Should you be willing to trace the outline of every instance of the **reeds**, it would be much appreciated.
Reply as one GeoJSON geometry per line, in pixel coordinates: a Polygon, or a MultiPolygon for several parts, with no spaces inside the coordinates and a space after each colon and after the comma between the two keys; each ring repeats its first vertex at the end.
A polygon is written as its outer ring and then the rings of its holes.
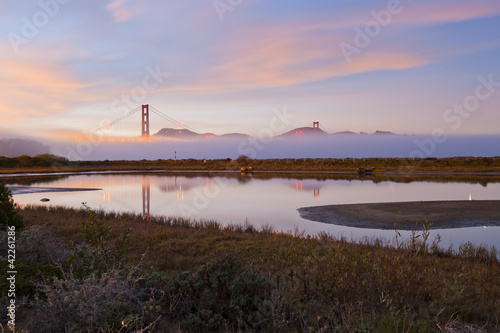
{"type": "MultiPolygon", "coordinates": [[[[159,311],[164,321],[158,322],[157,329],[179,327],[193,332],[197,329],[218,330],[260,329],[266,331],[383,332],[413,332],[446,331],[459,326],[480,327],[486,332],[500,330],[500,264],[496,249],[485,249],[469,243],[462,245],[458,251],[444,250],[436,245],[438,240],[429,239],[427,229],[416,231],[409,240],[396,242],[396,246],[387,241],[376,239],[365,239],[355,242],[323,233],[315,237],[298,232],[276,232],[269,225],[258,229],[247,223],[239,225],[222,225],[212,220],[198,221],[175,217],[153,217],[149,222],[136,214],[108,213],[97,211],[94,216],[110,228],[110,243],[118,240],[123,230],[130,229],[128,264],[149,267],[146,280],[157,281],[152,276],[162,276],[166,301],[159,311]],[[201,276],[210,270],[214,276],[225,276],[231,272],[232,280],[238,279],[250,284],[261,280],[263,293],[251,311],[257,311],[252,317],[225,315],[225,311],[200,296],[210,291],[210,279],[202,283],[201,276]],[[172,288],[176,281],[199,286],[193,289],[172,288]],[[202,309],[204,305],[210,312],[191,312],[185,309],[202,309]],[[208,317],[219,318],[210,325],[208,317]],[[227,270],[237,266],[233,272],[227,270]]],[[[86,218],[86,212],[82,210],[28,206],[21,211],[28,229],[38,224],[54,233],[54,241],[82,243],[85,239],[80,224],[86,218]]],[[[223,301],[226,306],[240,298],[228,295],[223,301]]]]}

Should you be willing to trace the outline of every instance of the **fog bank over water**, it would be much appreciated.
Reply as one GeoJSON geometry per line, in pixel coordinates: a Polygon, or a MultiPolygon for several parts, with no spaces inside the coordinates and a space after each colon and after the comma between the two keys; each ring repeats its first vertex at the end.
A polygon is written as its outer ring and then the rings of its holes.
{"type": "Polygon", "coordinates": [[[182,159],[190,158],[199,159],[205,158],[209,159],[236,158],[241,155],[246,155],[252,158],[262,159],[277,158],[340,158],[351,157],[355,158],[372,157],[442,157],[465,156],[482,156],[487,157],[500,156],[500,135],[468,136],[450,136],[438,142],[430,136],[384,135],[333,135],[326,137],[278,138],[268,139],[248,138],[223,138],[203,139],[198,141],[164,140],[155,140],[148,142],[51,142],[52,152],[73,160],[129,160],[152,159],[182,159]]]}
{"type": "Polygon", "coordinates": [[[41,154],[49,153],[51,149],[50,147],[38,141],[34,140],[19,138],[14,139],[0,139],[0,156],[9,157],[15,157],[23,155],[34,156],[41,154]]]}

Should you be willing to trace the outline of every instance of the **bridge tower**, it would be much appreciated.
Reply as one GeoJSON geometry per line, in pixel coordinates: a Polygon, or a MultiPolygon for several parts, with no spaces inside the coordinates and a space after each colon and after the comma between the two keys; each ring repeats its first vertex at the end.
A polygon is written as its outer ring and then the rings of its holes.
{"type": "Polygon", "coordinates": [[[315,121],[317,122],[313,122],[313,131],[315,131],[319,130],[319,121],[315,121]]]}
{"type": "Polygon", "coordinates": [[[149,106],[147,103],[146,105],[142,105],[142,137],[149,137],[150,134],[149,129],[149,106]]]}

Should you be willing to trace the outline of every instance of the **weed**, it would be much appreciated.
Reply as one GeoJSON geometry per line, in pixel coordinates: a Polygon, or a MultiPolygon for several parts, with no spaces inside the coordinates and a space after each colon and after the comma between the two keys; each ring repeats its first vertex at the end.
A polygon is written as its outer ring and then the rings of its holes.
{"type": "MultiPolygon", "coordinates": [[[[111,263],[121,262],[121,273],[105,270],[102,275],[72,276],[70,285],[60,284],[62,290],[90,290],[92,284],[108,290],[118,290],[110,280],[123,282],[143,302],[148,302],[153,287],[163,292],[155,291],[152,314],[141,313],[130,298],[125,297],[119,306],[100,302],[97,307],[110,309],[99,325],[105,321],[115,328],[126,318],[139,323],[134,327],[145,327],[155,322],[158,331],[185,329],[189,331],[217,330],[226,331],[249,330],[331,332],[426,332],[446,327],[458,330],[456,320],[464,327],[480,328],[484,331],[498,331],[500,327],[500,263],[495,249],[486,249],[470,244],[464,244],[458,252],[444,251],[435,246],[439,239],[430,240],[427,227],[414,233],[413,239],[396,242],[397,246],[378,240],[366,239],[356,243],[343,238],[336,238],[324,233],[314,237],[295,232],[276,232],[264,227],[260,230],[247,226],[224,226],[211,221],[194,221],[172,217],[152,218],[148,224],[137,214],[102,214],[99,219],[106,222],[105,231],[108,249],[113,249],[121,236],[119,230],[131,228],[127,244],[131,251],[111,263]],[[136,270],[132,278],[127,278],[125,263],[136,266],[146,249],[155,255],[143,259],[142,264],[147,267],[152,266],[153,270],[136,270]],[[164,321],[155,321],[161,314],[164,321]]],[[[85,245],[85,233],[78,221],[89,213],[85,210],[27,207],[21,211],[28,228],[43,223],[53,233],[52,237],[62,242],[72,241],[76,244],[85,245]]],[[[63,294],[53,294],[59,303],[79,311],[78,304],[64,303],[63,294]]],[[[94,299],[86,298],[88,304],[96,304],[94,299]]]]}
{"type": "Polygon", "coordinates": [[[95,217],[96,213],[89,208],[85,203],[82,203],[87,213],[88,217],[87,221],[82,222],[82,226],[84,238],[84,244],[77,245],[74,243],[70,243],[71,253],[67,261],[72,267],[76,275],[82,277],[92,274],[98,274],[113,269],[119,269],[123,263],[124,256],[128,249],[127,244],[130,233],[130,230],[124,231],[121,237],[111,244],[111,227],[106,225],[95,217]]]}
{"type": "Polygon", "coordinates": [[[22,228],[24,225],[23,221],[22,216],[18,213],[16,205],[12,199],[12,195],[10,191],[4,184],[0,183],[0,230],[6,230],[8,226],[12,226],[18,229],[22,228]]]}

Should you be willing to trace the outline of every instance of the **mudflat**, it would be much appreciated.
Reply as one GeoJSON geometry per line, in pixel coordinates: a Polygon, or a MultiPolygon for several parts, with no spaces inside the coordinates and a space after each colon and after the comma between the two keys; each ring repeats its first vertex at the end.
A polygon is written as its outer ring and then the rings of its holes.
{"type": "Polygon", "coordinates": [[[66,192],[89,191],[96,191],[102,189],[94,188],[69,188],[47,187],[24,186],[8,186],[8,187],[13,195],[23,194],[36,193],[45,193],[66,192]]]}
{"type": "Polygon", "coordinates": [[[302,218],[314,221],[360,228],[381,229],[395,229],[395,224],[399,224],[399,230],[414,230],[417,223],[420,229],[426,220],[432,223],[432,229],[440,229],[485,226],[500,226],[500,200],[469,200],[467,201],[432,201],[379,203],[334,205],[298,208],[298,210],[302,218]]]}

